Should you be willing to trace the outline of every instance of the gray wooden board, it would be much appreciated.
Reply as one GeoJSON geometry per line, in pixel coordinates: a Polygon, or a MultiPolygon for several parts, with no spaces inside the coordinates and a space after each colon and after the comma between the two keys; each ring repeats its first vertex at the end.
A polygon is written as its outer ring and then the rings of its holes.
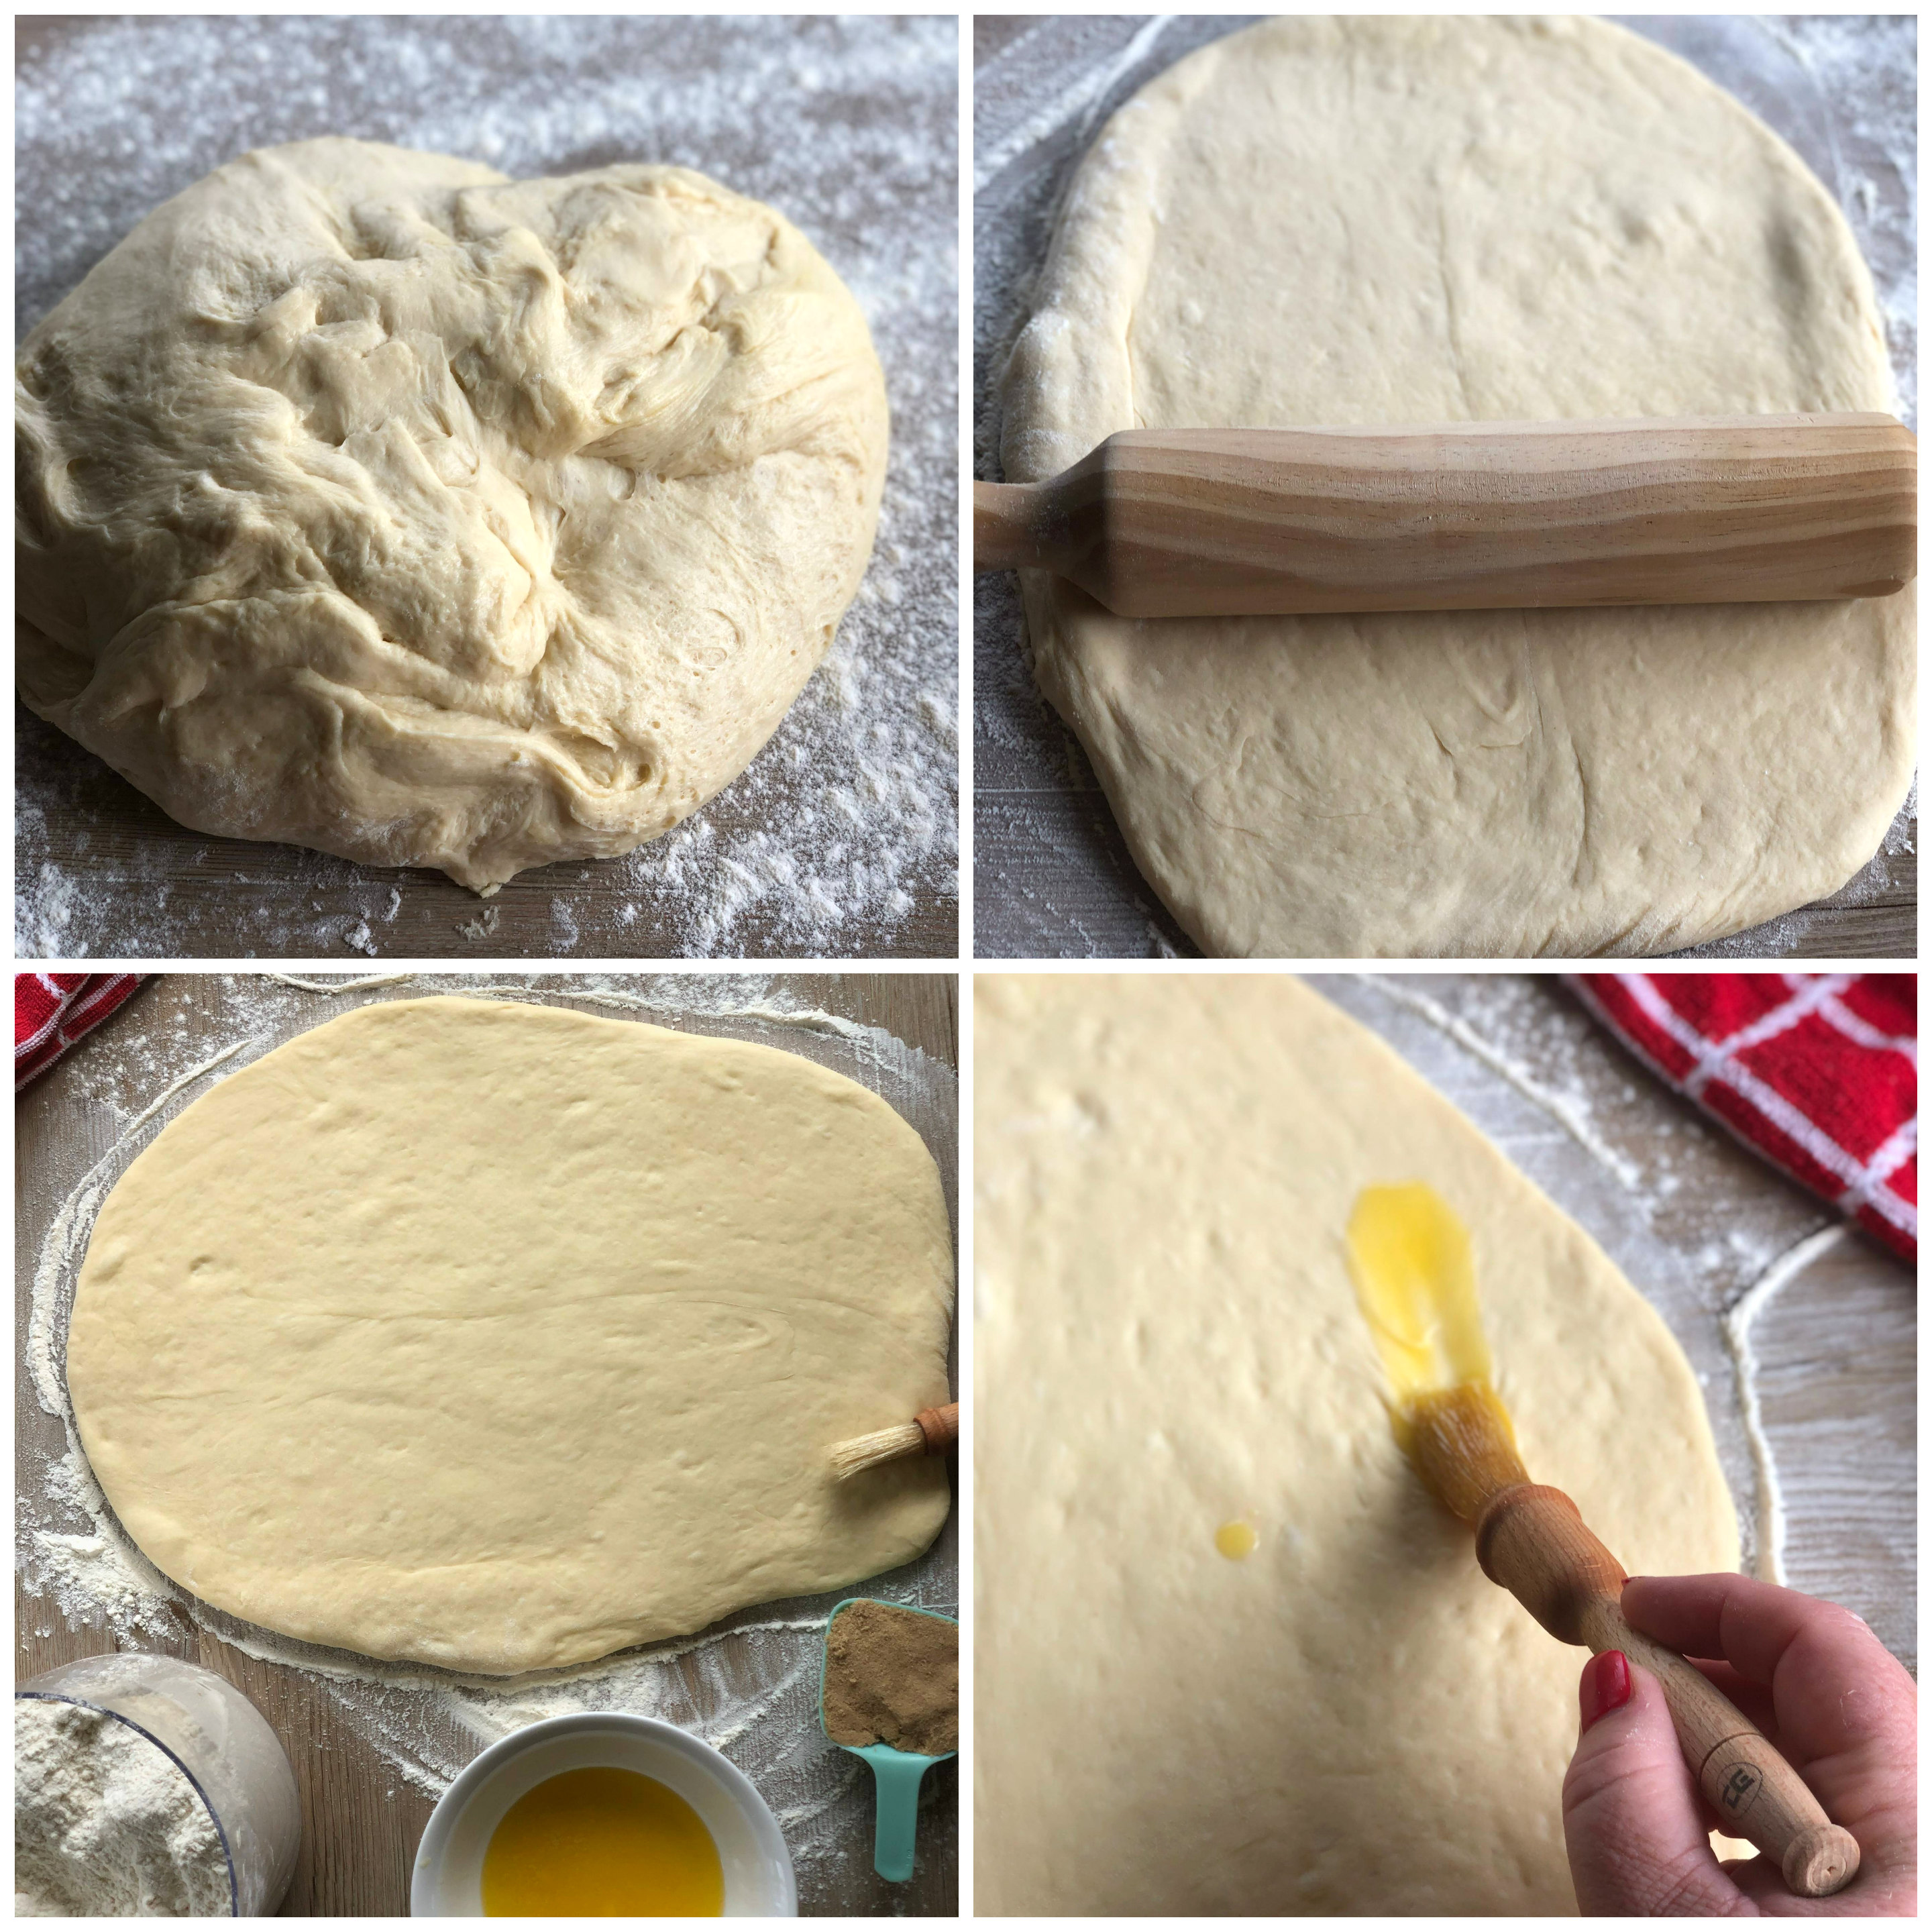
{"type": "Polygon", "coordinates": [[[522,874],[485,902],[437,873],[368,868],[298,848],[208,837],[179,826],[92,755],[16,705],[17,926],[22,956],[39,958],[955,957],[958,950],[957,27],[950,18],[158,16],[28,18],[18,25],[16,325],[24,332],[154,206],[247,148],[338,133],[478,158],[518,178],[648,160],[695,166],[787,213],[846,279],[866,310],[886,370],[893,436],[878,542],[871,567],[829,656],[749,769],[682,826],[622,859],[553,865],[522,874]]]}
{"type": "MultiPolygon", "coordinates": [[[[974,952],[980,958],[1195,956],[1196,950],[1140,875],[1083,749],[1032,682],[1016,578],[989,574],[974,580],[974,952]]],[[[974,475],[998,480],[999,378],[1014,336],[1026,318],[1059,197],[1076,164],[1112,111],[1186,52],[1252,22],[1253,16],[1045,16],[976,18],[974,117],[974,475]]],[[[1887,300],[1888,338],[1906,420],[1916,420],[1916,220],[1912,157],[1916,154],[1916,20],[1910,17],[1695,18],[1644,16],[1621,20],[1689,59],[1789,140],[1840,200],[1887,300]]],[[[1871,862],[1832,898],[1691,952],[1711,957],[1916,957],[1916,800],[1907,803],[1871,862]]]]}
{"type": "MultiPolygon", "coordinates": [[[[140,1134],[128,1136],[128,1122],[173,1081],[237,1039],[250,1044],[214,1077],[355,1003],[437,992],[490,991],[762,1042],[831,1065],[884,1094],[918,1127],[937,1160],[956,1225],[958,981],[950,974],[425,976],[330,992],[250,977],[178,974],[153,982],[24,1094],[16,1116],[16,1335],[25,1337],[36,1265],[57,1209],[99,1161],[114,1172],[209,1083],[190,1084],[140,1134]],[[817,1012],[880,1030],[854,1036],[808,1018],[817,1012]],[[786,1024],[732,1006],[794,1009],[803,1022],[786,1024]],[[608,1005],[611,995],[650,1000],[647,1012],[608,1005]]],[[[16,1467],[24,1570],[44,1585],[16,1590],[16,1680],[76,1657],[127,1648],[157,1649],[205,1664],[246,1690],[274,1726],[296,1766],[305,1826],[302,1857],[284,1915],[388,1916],[406,1912],[410,1868],[437,1786],[497,1731],[544,1712],[544,1695],[581,1702],[566,1677],[509,1705],[446,1694],[414,1682],[339,1678],[247,1652],[280,1646],[180,1592],[142,1619],[89,1614],[34,1559],[38,1537],[90,1527],[50,1493],[50,1468],[66,1449],[62,1424],[39,1407],[29,1376],[16,1376],[16,1467]]],[[[613,1708],[648,1689],[650,1708],[703,1733],[742,1706],[751,1719],[721,1744],[778,1810],[796,1858],[802,1910],[811,1913],[949,1915],[957,1910],[957,1764],[942,1764],[926,1778],[916,1874],[908,1886],[890,1887],[872,1871],[870,1774],[824,1742],[816,1726],[818,1630],[760,1628],[776,1622],[821,1622],[842,1592],[753,1610],[725,1621],[700,1648],[657,1646],[633,1657],[665,1658],[600,1682],[592,1700],[613,1708]]],[[[950,1520],[938,1544],[918,1562],[862,1586],[862,1592],[957,1614],[958,1526],[950,1520]]]]}

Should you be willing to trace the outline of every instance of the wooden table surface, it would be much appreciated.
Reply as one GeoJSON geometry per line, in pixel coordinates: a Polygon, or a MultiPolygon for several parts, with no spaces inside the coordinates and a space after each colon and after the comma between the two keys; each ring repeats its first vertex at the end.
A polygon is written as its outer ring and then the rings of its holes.
{"type": "MultiPolygon", "coordinates": [[[[407,1780],[318,1676],[245,1654],[178,1604],[128,1646],[108,1629],[70,1621],[55,1598],[16,1588],[16,1682],[74,1658],[126,1647],[158,1650],[200,1663],[242,1688],[270,1720],[290,1755],[301,1791],[304,1840],[283,1916],[392,1916],[406,1913],[411,1862],[434,1801],[407,1780]]],[[[242,1016],[226,976],[175,974],[150,985],[22,1096],[16,1113],[18,1337],[24,1338],[35,1262],[56,1206],[160,1088],[255,1023],[257,1007],[242,1016]]],[[[957,1910],[957,1762],[948,1761],[928,1775],[914,1880],[891,1888],[870,1870],[870,1795],[860,1786],[844,1800],[838,1855],[800,1865],[801,1911],[815,1913],[950,1915],[957,1910]]],[[[948,1070],[958,1065],[958,981],[951,974],[797,974],[746,981],[752,1003],[783,1000],[883,1030],[948,1070]]],[[[38,1407],[28,1376],[16,1376],[16,1466],[22,1480],[62,1448],[62,1424],[38,1407]]],[[[957,1521],[920,1562],[892,1576],[895,1594],[920,1581],[922,1601],[957,1604],[957,1521]]],[[[700,1031],[730,1031],[839,1063],[810,1033],[694,1016],[674,1022],[660,1012],[650,1017],[700,1031]]],[[[536,982],[553,995],[648,987],[654,999],[675,1000],[678,976],[560,975],[536,982]]],[[[957,1121],[918,1122],[939,1162],[956,1226],[957,1121]]],[[[343,994],[347,1000],[459,988],[440,978],[343,994]]],[[[894,1100],[898,1097],[883,1066],[867,1078],[863,1052],[843,1068],[894,1100]]],[[[781,1607],[786,1614],[824,1615],[842,1592],[781,1607]]],[[[340,1008],[340,1001],[316,994],[304,1023],[318,1024],[340,1008]]],[[[800,1754],[832,1750],[801,1724],[800,1754]]],[[[734,1646],[728,1636],[719,1647],[729,1664],[734,1646]]]]}
{"type": "MultiPolygon", "coordinates": [[[[1198,953],[1139,873],[1082,746],[1034,686],[1024,652],[1024,625],[1015,576],[1007,572],[974,579],[974,952],[980,958],[1196,957],[1198,953]]],[[[1143,16],[1083,15],[975,17],[974,476],[999,481],[1000,378],[1052,235],[1053,215],[1072,170],[1113,109],[1185,52],[1252,21],[1249,17],[1174,16],[1148,41],[1154,23],[1143,16]]],[[[1885,87],[1844,50],[1896,32],[1895,22],[1832,21],[1832,61],[1779,21],[1649,17],[1622,22],[1664,42],[1765,114],[1838,190],[1861,243],[1882,274],[1895,231],[1912,232],[1910,179],[1891,163],[1894,127],[1916,124],[1910,70],[1885,87]]],[[[1916,811],[1904,811],[1871,862],[1832,897],[1682,956],[1733,958],[1912,958],[1916,956],[1916,811]]],[[[1907,386],[1915,373],[1911,338],[1899,334],[1894,358],[1907,386]]]]}

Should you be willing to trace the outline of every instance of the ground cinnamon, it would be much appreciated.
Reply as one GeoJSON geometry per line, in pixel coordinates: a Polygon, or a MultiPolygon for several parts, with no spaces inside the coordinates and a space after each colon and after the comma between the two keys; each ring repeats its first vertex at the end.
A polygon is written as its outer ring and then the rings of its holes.
{"type": "Polygon", "coordinates": [[[958,1749],[958,1626],[950,1621],[869,1600],[857,1600],[839,1610],[828,1630],[823,1704],[826,1733],[838,1743],[861,1746],[880,1742],[916,1754],[938,1756],[958,1749]]]}

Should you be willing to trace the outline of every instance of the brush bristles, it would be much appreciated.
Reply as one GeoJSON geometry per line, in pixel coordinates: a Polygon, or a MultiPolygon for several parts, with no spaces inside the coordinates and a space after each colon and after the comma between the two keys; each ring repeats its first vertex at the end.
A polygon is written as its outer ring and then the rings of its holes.
{"type": "Polygon", "coordinates": [[[1412,1460],[1427,1487],[1456,1515],[1473,1525],[1490,1498],[1502,1489],[1528,1481],[1527,1473],[1516,1451],[1510,1417],[1492,1389],[1485,1382],[1472,1383],[1416,1397],[1409,1406],[1412,1460]]]}
{"type": "Polygon", "coordinates": [[[837,1480],[843,1481],[868,1468],[922,1451],[926,1446],[926,1436],[916,1421],[901,1424],[833,1445],[829,1454],[837,1480]]]}

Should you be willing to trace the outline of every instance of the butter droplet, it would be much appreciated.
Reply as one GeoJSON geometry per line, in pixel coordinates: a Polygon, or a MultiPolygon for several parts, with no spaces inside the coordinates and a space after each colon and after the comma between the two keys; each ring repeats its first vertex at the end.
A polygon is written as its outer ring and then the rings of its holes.
{"type": "Polygon", "coordinates": [[[1214,1545],[1222,1557],[1237,1561],[1245,1558],[1256,1549],[1258,1540],[1257,1533],[1250,1524],[1239,1521],[1225,1523],[1216,1531],[1214,1545]]]}

